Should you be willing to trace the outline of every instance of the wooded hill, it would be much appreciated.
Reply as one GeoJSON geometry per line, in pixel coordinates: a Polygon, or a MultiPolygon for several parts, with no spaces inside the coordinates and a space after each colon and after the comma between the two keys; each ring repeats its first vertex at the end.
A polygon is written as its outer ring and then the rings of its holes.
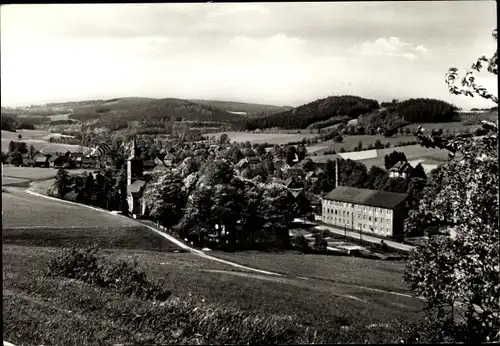
{"type": "Polygon", "coordinates": [[[243,112],[247,113],[247,116],[265,116],[271,114],[288,110],[294,108],[289,106],[280,106],[259,104],[239,102],[225,101],[203,100],[193,99],[189,99],[188,101],[207,106],[215,107],[222,110],[230,112],[243,112]]]}
{"type": "Polygon", "coordinates": [[[361,116],[363,126],[367,126],[366,119],[376,128],[380,126],[384,127],[397,128],[407,124],[416,123],[442,122],[459,121],[458,108],[444,101],[434,99],[420,98],[383,104],[381,109],[378,101],[355,96],[347,95],[343,96],[334,96],[317,100],[290,110],[273,114],[268,116],[247,120],[247,129],[252,130],[276,127],[288,129],[319,129],[342,123],[346,124],[350,119],[356,119],[361,116]]]}
{"type": "Polygon", "coordinates": [[[185,120],[203,122],[220,122],[232,124],[244,123],[246,118],[244,115],[232,114],[212,106],[206,106],[185,100],[172,98],[160,99],[152,99],[129,98],[109,100],[104,103],[75,108],[74,113],[69,116],[70,119],[75,119],[85,122],[91,120],[95,120],[94,126],[101,127],[105,127],[111,130],[125,129],[130,121],[139,121],[143,127],[164,127],[166,122],[171,122],[185,120]]]}
{"type": "Polygon", "coordinates": [[[307,104],[282,112],[276,113],[271,115],[247,120],[247,129],[251,130],[276,127],[287,129],[302,129],[316,122],[323,121],[336,117],[346,116],[350,119],[356,118],[360,115],[379,108],[380,107],[378,101],[355,96],[346,95],[344,96],[333,96],[317,100],[307,104]]]}

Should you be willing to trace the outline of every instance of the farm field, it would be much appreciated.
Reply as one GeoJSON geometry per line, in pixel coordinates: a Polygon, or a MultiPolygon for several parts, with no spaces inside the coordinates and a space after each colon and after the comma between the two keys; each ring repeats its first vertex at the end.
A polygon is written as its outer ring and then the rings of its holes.
{"type": "Polygon", "coordinates": [[[64,114],[60,114],[48,116],[49,117],[51,121],[66,120],[70,119],[69,118],[69,115],[73,113],[66,113],[64,114]]]}
{"type": "MultiPolygon", "coordinates": [[[[438,165],[448,161],[448,151],[436,148],[425,148],[418,144],[414,145],[386,148],[377,150],[377,157],[358,160],[361,162],[369,169],[373,166],[384,167],[384,156],[395,151],[403,152],[405,155],[408,161],[412,161],[417,164],[420,162],[426,171],[430,171],[438,165]]],[[[327,162],[327,160],[333,160],[339,156],[339,154],[333,154],[329,155],[318,155],[314,156],[314,162],[327,162]]],[[[462,157],[458,153],[457,158],[462,157]]]]}
{"type": "Polygon", "coordinates": [[[8,151],[8,146],[10,141],[18,141],[18,135],[21,134],[21,141],[26,143],[28,147],[32,145],[38,150],[40,150],[44,153],[49,154],[53,154],[59,152],[64,152],[68,151],[75,152],[82,152],[84,147],[77,145],[58,143],[49,143],[46,138],[51,133],[47,131],[37,130],[19,130],[16,132],[3,131],[2,129],[1,134],[1,151],[8,151]]]}
{"type": "Polygon", "coordinates": [[[259,269],[264,269],[288,275],[300,276],[343,284],[365,286],[385,290],[409,294],[408,289],[402,279],[404,270],[404,262],[390,262],[344,256],[332,256],[312,255],[288,253],[276,253],[270,254],[255,252],[236,253],[212,252],[211,254],[217,257],[237,263],[259,269]]]}
{"type": "MultiPolygon", "coordinates": [[[[277,278],[234,271],[222,264],[206,260],[187,253],[162,253],[143,251],[125,251],[105,250],[104,254],[111,262],[123,258],[136,258],[140,266],[145,269],[149,277],[158,280],[176,296],[204,308],[230,309],[246,316],[291,316],[289,321],[295,320],[300,323],[330,333],[331,342],[363,341],[369,331],[367,327],[371,324],[392,322],[396,318],[411,320],[418,316],[419,302],[395,296],[386,297],[383,293],[357,290],[351,287],[317,281],[309,281],[290,278],[277,278]],[[350,332],[341,333],[341,325],[350,326],[350,332]],[[343,296],[347,291],[352,299],[343,296]],[[364,329],[366,334],[358,333],[364,329]]],[[[183,317],[175,299],[170,300],[164,310],[150,302],[122,296],[112,291],[73,281],[45,276],[46,264],[50,256],[58,252],[52,247],[31,247],[6,244],[3,249],[4,283],[4,338],[15,344],[47,344],[60,345],[98,342],[107,343],[158,343],[163,333],[175,332],[173,328],[183,317]],[[140,314],[145,321],[156,316],[162,316],[163,323],[130,323],[132,317],[140,314]],[[50,321],[50,328],[43,328],[50,321]]],[[[393,332],[382,329],[371,337],[374,342],[395,341],[393,332]]],[[[196,332],[200,322],[194,321],[192,334],[196,332]]]]}
{"type": "Polygon", "coordinates": [[[380,140],[382,144],[390,143],[391,147],[395,146],[400,142],[404,142],[413,141],[417,139],[412,135],[399,135],[395,137],[391,137],[387,138],[382,135],[353,135],[351,136],[347,135],[343,137],[343,143],[336,143],[333,141],[323,142],[316,145],[311,146],[307,147],[308,152],[311,153],[315,152],[318,155],[327,150],[334,150],[338,153],[342,147],[347,151],[352,151],[358,144],[360,140],[366,149],[370,144],[374,145],[377,140],[380,140]],[[316,150],[315,147],[320,147],[323,149],[316,150]]]}
{"type": "Polygon", "coordinates": [[[228,131],[229,132],[208,133],[204,136],[214,136],[217,138],[224,133],[228,135],[231,142],[244,142],[248,141],[252,143],[261,143],[276,144],[280,145],[285,144],[289,142],[296,142],[300,141],[304,138],[308,138],[317,136],[317,134],[305,133],[300,133],[296,134],[290,133],[259,133],[228,131]]]}
{"type": "MultiPolygon", "coordinates": [[[[27,167],[18,167],[4,164],[3,169],[3,173],[5,177],[18,178],[22,179],[35,180],[44,180],[52,178],[56,176],[58,170],[53,168],[27,167]]],[[[70,169],[67,170],[69,174],[74,175],[95,171],[95,169],[70,169]]]]}
{"type": "Polygon", "coordinates": [[[467,130],[472,132],[477,129],[481,127],[481,125],[465,125],[461,122],[447,122],[445,123],[422,123],[412,124],[404,126],[405,128],[409,128],[412,130],[416,129],[420,126],[428,130],[441,129],[451,131],[456,131],[461,132],[467,130]]]}

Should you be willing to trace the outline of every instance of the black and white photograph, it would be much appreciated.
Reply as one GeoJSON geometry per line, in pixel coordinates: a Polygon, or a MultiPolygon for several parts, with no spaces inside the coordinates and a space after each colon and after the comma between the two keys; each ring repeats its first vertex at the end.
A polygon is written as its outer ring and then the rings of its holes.
{"type": "Polygon", "coordinates": [[[2,311],[3,346],[133,345],[404,344],[500,344],[500,268],[498,122],[497,7],[495,1],[433,1],[222,2],[5,4],[0,7],[2,311]]]}

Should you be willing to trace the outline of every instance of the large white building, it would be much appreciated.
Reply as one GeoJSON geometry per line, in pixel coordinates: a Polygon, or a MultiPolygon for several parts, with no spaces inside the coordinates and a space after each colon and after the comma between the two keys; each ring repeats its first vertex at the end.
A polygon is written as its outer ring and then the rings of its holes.
{"type": "Polygon", "coordinates": [[[404,225],[407,209],[406,200],[409,194],[364,189],[341,186],[339,186],[322,198],[322,215],[321,220],[325,223],[344,228],[351,231],[359,231],[377,236],[381,236],[395,238],[400,238],[403,234],[404,225]]]}

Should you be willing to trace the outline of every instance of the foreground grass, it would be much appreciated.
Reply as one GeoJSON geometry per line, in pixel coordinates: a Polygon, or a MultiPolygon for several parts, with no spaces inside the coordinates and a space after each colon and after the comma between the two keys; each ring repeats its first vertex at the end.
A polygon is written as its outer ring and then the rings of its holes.
{"type": "Polygon", "coordinates": [[[363,342],[398,342],[400,329],[369,329],[370,324],[391,322],[395,319],[410,319],[417,314],[406,308],[400,309],[373,301],[369,304],[332,294],[330,285],[319,285],[315,282],[284,279],[274,281],[231,275],[231,267],[186,253],[165,253],[131,250],[105,250],[105,257],[110,261],[135,257],[151,278],[159,281],[175,296],[162,304],[123,296],[109,290],[96,287],[78,281],[45,276],[46,264],[50,257],[60,252],[58,248],[5,245],[3,250],[4,316],[4,339],[17,344],[50,344],[55,345],[128,343],[190,343],[260,343],[363,342]],[[222,269],[223,273],[209,271],[222,269]]]}

